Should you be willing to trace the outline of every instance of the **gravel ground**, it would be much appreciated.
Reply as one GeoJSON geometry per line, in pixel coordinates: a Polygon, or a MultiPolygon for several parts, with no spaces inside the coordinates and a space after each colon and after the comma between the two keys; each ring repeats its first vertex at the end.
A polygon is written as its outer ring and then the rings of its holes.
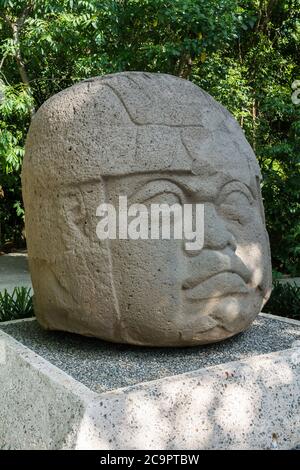
{"type": "Polygon", "coordinates": [[[1,329],[47,360],[96,392],[106,391],[168,376],[183,373],[210,366],[289,348],[293,346],[294,341],[300,342],[300,326],[287,323],[272,318],[258,317],[251,328],[244,333],[223,342],[208,346],[184,348],[144,348],[110,343],[93,338],[88,338],[73,334],[61,332],[48,332],[41,329],[35,320],[8,324],[0,324],[1,329]]]}

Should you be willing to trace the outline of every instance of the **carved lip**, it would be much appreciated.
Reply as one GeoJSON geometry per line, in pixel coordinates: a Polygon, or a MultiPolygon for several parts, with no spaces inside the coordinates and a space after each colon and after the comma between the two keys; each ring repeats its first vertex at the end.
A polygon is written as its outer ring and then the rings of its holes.
{"type": "Polygon", "coordinates": [[[211,280],[215,276],[217,276],[223,273],[229,273],[238,275],[247,284],[251,279],[251,271],[237,255],[231,253],[227,250],[222,253],[217,253],[209,251],[206,251],[206,258],[199,259],[198,274],[185,279],[182,285],[183,290],[193,288],[204,282],[211,280]]]}
{"type": "Polygon", "coordinates": [[[192,287],[185,287],[183,284],[183,289],[185,289],[186,294],[186,298],[193,300],[200,300],[217,298],[222,297],[229,295],[236,294],[245,294],[249,292],[249,288],[244,280],[238,273],[230,271],[224,271],[215,275],[214,275],[192,287]]]}

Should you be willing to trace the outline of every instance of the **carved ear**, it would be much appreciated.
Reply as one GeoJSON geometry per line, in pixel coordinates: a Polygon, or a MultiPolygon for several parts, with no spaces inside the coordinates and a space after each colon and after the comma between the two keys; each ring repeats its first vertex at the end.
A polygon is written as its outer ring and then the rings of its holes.
{"type": "Polygon", "coordinates": [[[62,204],[63,216],[67,225],[71,230],[73,239],[77,239],[82,237],[85,233],[85,224],[87,216],[82,193],[78,190],[79,191],[64,194],[62,200],[62,204]]]}

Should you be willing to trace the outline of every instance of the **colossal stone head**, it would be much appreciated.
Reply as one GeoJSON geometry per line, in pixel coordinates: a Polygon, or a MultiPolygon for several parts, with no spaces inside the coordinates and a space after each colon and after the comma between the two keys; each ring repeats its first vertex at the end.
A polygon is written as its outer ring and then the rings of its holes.
{"type": "Polygon", "coordinates": [[[35,311],[39,322],[44,328],[70,331],[111,341],[156,346],[178,346],[202,344],[219,341],[245,330],[259,313],[270,293],[271,275],[269,247],[260,188],[260,172],[255,156],[240,127],[230,113],[205,92],[190,82],[169,75],[129,72],[88,79],[59,93],[43,104],[34,117],[28,135],[22,177],[30,269],[35,295],[35,311]],[[183,240],[98,240],[96,229],[99,219],[95,214],[100,203],[117,204],[119,195],[126,195],[129,203],[204,204],[204,246],[200,250],[188,251],[183,240]]]}

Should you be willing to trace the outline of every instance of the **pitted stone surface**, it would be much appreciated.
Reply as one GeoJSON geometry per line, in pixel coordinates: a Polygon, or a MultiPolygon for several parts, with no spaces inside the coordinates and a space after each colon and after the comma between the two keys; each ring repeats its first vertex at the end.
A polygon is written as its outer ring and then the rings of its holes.
{"type": "Polygon", "coordinates": [[[22,178],[30,268],[35,296],[35,310],[39,322],[45,329],[69,331],[116,342],[153,346],[186,346],[220,341],[247,329],[259,312],[269,295],[271,283],[270,255],[260,188],[260,172],[255,156],[240,127],[230,113],[196,85],[173,76],[138,72],[127,72],[86,80],[57,94],[44,103],[33,118],[27,139],[22,178]],[[188,253],[182,240],[99,240],[95,231],[99,222],[96,212],[100,203],[109,202],[117,207],[119,195],[128,196],[128,203],[141,203],[149,207],[150,203],[204,204],[204,248],[188,253]]]}

